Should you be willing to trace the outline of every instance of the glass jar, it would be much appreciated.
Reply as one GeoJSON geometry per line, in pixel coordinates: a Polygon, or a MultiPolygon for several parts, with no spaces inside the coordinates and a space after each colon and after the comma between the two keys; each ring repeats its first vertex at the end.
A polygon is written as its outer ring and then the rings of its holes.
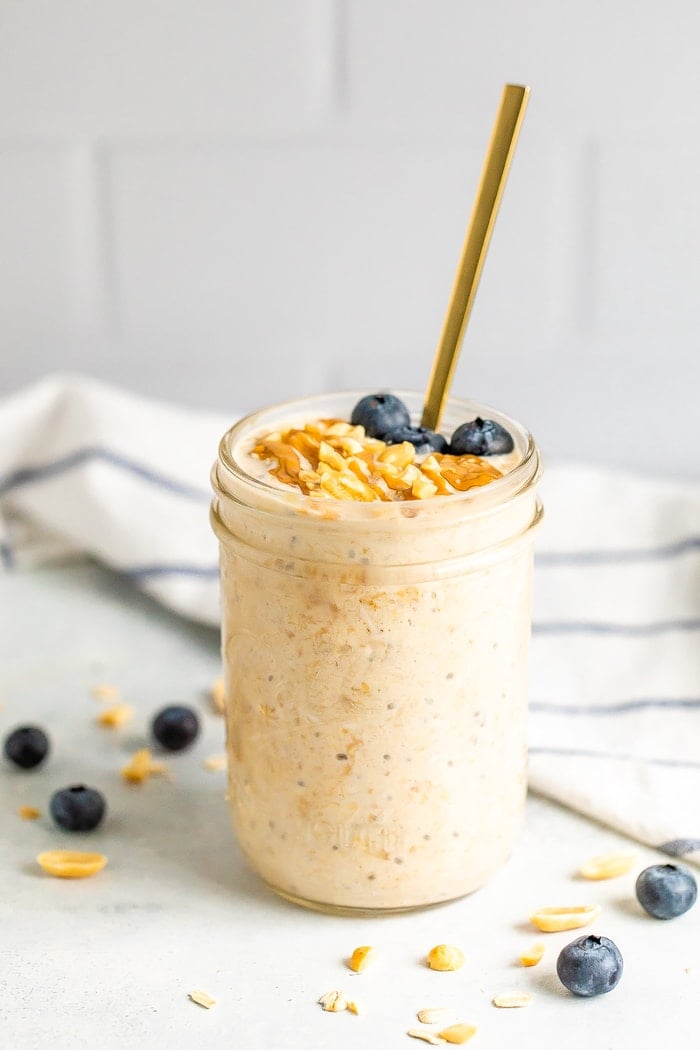
{"type": "MultiPolygon", "coordinates": [[[[238,840],[251,865],[274,890],[297,903],[334,912],[390,912],[420,907],[460,897],[482,885],[510,854],[522,819],[526,792],[527,661],[530,635],[533,539],[542,511],[534,489],[540,473],[539,453],[531,437],[519,424],[486,406],[452,399],[445,410],[444,433],[477,414],[501,422],[514,437],[519,463],[501,478],[466,492],[422,500],[366,503],[316,498],[267,479],[265,465],[247,455],[257,434],[321,418],[348,419],[360,392],[291,401],[247,416],[224,436],[213,472],[212,524],[221,543],[222,631],[231,814],[238,840]]],[[[416,420],[420,414],[420,395],[400,393],[416,420]]]]}

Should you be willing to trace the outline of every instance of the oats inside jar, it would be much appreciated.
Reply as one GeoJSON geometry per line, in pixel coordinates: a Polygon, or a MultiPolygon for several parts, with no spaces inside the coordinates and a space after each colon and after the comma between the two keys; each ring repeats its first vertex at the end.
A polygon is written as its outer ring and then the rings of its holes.
{"type": "MultiPolygon", "coordinates": [[[[331,910],[394,911],[454,899],[482,885],[511,852],[521,822],[526,788],[526,694],[533,537],[541,515],[536,489],[540,461],[533,441],[521,425],[486,406],[454,400],[444,407],[444,435],[453,434],[466,419],[497,420],[514,437],[512,453],[458,455],[377,434],[351,418],[356,394],[322,395],[265,409],[236,424],[223,438],[213,476],[212,523],[221,544],[222,648],[227,678],[227,752],[231,814],[238,841],[250,863],[273,889],[298,903],[331,910]]],[[[404,398],[411,421],[420,418],[421,395],[404,398]]]]}

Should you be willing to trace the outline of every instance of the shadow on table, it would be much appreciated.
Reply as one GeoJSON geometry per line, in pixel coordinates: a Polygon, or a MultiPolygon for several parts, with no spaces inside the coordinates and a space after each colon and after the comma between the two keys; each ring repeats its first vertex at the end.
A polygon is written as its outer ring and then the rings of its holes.
{"type": "Polygon", "coordinates": [[[180,899],[188,895],[200,895],[206,883],[205,900],[220,904],[233,898],[264,902],[266,907],[287,909],[291,906],[277,897],[248,866],[236,841],[224,798],[225,774],[201,772],[205,782],[198,782],[196,765],[180,766],[182,773],[179,777],[177,761],[167,763],[173,772],[173,780],[153,779],[146,783],[131,785],[125,783],[119,793],[114,792],[113,814],[110,825],[124,862],[141,864],[149,882],[158,884],[160,895],[172,895],[180,899]]]}

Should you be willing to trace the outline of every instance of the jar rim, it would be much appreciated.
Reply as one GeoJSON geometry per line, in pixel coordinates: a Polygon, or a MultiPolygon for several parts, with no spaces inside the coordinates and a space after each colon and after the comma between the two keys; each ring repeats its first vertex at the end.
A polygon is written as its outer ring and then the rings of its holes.
{"type": "MultiPolygon", "coordinates": [[[[278,504],[277,513],[309,512],[314,505],[328,509],[329,505],[339,504],[343,509],[334,520],[358,519],[368,523],[374,519],[383,520],[398,513],[406,516],[406,508],[410,508],[412,517],[425,514],[438,503],[444,508],[447,500],[451,507],[482,511],[491,505],[502,504],[536,483],[541,473],[539,450],[528,430],[510,416],[486,404],[469,399],[450,397],[444,410],[447,416],[460,414],[460,422],[479,417],[494,419],[509,430],[522,453],[520,461],[504,475],[483,485],[445,496],[438,496],[427,500],[362,502],[314,498],[290,486],[288,490],[249,473],[234,456],[233,449],[245,434],[261,430],[268,419],[272,430],[275,421],[289,423],[297,415],[300,421],[328,417],[328,404],[334,401],[347,401],[350,407],[368,392],[352,390],[313,395],[274,404],[247,414],[226,431],[219,444],[219,455],[212,474],[213,486],[218,495],[239,498],[241,489],[272,499],[278,504]],[[217,466],[223,466],[226,476],[222,477],[217,466]]],[[[422,395],[412,391],[392,391],[412,409],[412,418],[416,416],[422,404],[422,395]]]]}

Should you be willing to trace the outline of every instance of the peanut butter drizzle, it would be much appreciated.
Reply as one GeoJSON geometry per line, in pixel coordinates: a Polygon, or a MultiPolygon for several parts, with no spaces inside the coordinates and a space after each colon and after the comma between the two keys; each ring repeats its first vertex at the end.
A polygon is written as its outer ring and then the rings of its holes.
{"type": "Polygon", "coordinates": [[[259,438],[251,451],[252,456],[273,464],[268,472],[283,484],[298,488],[303,493],[324,498],[369,502],[417,500],[452,494],[487,484],[503,475],[496,467],[477,456],[433,453],[417,461],[414,446],[409,442],[392,445],[366,435],[364,428],[336,419],[322,419],[309,422],[302,428],[294,427],[270,433],[259,438]]]}

